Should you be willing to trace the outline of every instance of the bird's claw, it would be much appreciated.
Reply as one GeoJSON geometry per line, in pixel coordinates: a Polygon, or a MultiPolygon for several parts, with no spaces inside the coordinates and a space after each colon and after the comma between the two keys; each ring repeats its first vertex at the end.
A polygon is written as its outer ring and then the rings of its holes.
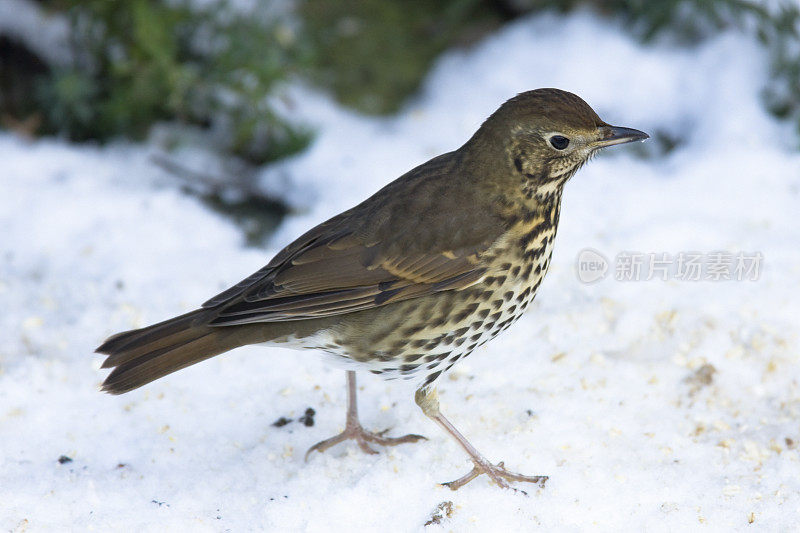
{"type": "Polygon", "coordinates": [[[305,460],[308,461],[309,457],[313,451],[323,452],[335,445],[348,440],[355,440],[359,447],[364,453],[371,454],[375,454],[380,453],[367,445],[368,442],[383,446],[393,446],[406,443],[412,443],[421,440],[427,440],[426,437],[415,434],[410,434],[400,437],[393,438],[382,436],[389,431],[388,429],[375,433],[366,431],[359,425],[348,425],[343,432],[331,438],[321,441],[309,448],[305,455],[305,460]]]}
{"type": "Polygon", "coordinates": [[[504,467],[504,462],[499,462],[496,466],[488,462],[480,462],[474,461],[474,466],[472,470],[462,477],[456,480],[441,484],[455,491],[482,474],[486,474],[495,484],[502,488],[511,488],[512,490],[521,492],[526,495],[528,494],[523,490],[510,487],[506,481],[518,481],[538,484],[540,488],[544,488],[545,483],[548,479],[548,476],[539,475],[535,476],[527,476],[508,471],[504,467]]]}

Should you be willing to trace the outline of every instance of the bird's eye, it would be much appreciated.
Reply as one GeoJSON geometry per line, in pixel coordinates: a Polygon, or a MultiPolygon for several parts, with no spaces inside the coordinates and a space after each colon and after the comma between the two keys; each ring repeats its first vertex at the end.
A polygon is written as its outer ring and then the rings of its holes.
{"type": "Polygon", "coordinates": [[[563,136],[559,135],[554,135],[549,139],[550,143],[554,148],[558,150],[562,150],[566,149],[569,144],[569,139],[563,136]]]}

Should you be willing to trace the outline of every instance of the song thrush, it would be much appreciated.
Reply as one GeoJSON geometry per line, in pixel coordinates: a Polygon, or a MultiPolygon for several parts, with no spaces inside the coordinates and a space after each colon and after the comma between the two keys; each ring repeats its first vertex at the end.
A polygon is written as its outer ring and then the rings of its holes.
{"type": "MultiPolygon", "coordinates": [[[[457,440],[475,464],[470,474],[448,484],[454,490],[483,473],[504,488],[508,481],[544,482],[545,476],[519,476],[487,461],[441,414],[434,383],[443,372],[516,321],[530,304],[549,266],[560,210],[563,185],[599,148],[649,138],[642,131],[608,125],[578,96],[558,89],[540,89],[522,93],[504,103],[461,148],[437,157],[413,169],[360,204],[315,227],[282,250],[265,267],[210,300],[199,309],[152,326],[111,336],[97,351],[108,355],[102,367],[113,368],[102,389],[114,394],[127,392],[182,368],[243,345],[265,343],[325,351],[382,377],[415,379],[419,385],[415,398],[423,412],[457,440]]],[[[348,410],[346,431],[309,449],[322,451],[343,440],[354,439],[364,452],[375,453],[367,443],[390,445],[419,440],[418,434],[393,439],[365,431],[358,422],[354,371],[347,371],[348,410]]]]}

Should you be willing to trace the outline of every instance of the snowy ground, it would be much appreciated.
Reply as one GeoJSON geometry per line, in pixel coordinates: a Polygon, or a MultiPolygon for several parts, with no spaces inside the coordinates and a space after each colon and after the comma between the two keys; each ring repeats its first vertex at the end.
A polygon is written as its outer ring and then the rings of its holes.
{"type": "Polygon", "coordinates": [[[567,19],[543,17],[517,22],[468,52],[450,54],[438,63],[419,97],[397,118],[381,120],[353,116],[318,95],[296,91],[298,111],[319,125],[319,138],[307,153],[263,174],[267,187],[289,199],[302,214],[288,218],[268,250],[247,249],[235,226],[183,194],[147,159],[153,146],[77,147],[51,140],[28,142],[0,133],[0,400],[0,527],[5,530],[372,530],[639,530],[790,530],[800,515],[799,250],[800,161],[793,132],[764,113],[757,99],[767,60],[755,46],[735,35],[725,35],[695,50],[636,45],[621,29],[578,14],[567,19]],[[98,393],[101,358],[91,352],[108,334],[160,320],[197,306],[209,296],[260,267],[281,246],[314,223],[349,206],[414,165],[462,143],[497,105],[517,92],[550,85],[581,94],[607,122],[670,134],[682,144],[667,156],[646,159],[627,148],[608,153],[584,168],[567,187],[552,269],[529,313],[503,336],[455,367],[439,384],[444,412],[485,454],[520,472],[551,475],[545,489],[523,495],[497,489],[481,478],[455,493],[436,484],[463,475],[471,465],[453,442],[421,414],[404,385],[366,376],[360,380],[361,415],[366,427],[427,434],[429,441],[366,457],[348,443],[304,463],[305,448],[344,427],[344,373],[326,367],[315,354],[254,347],[234,351],[117,398],[98,393]],[[620,252],[762,252],[764,259],[758,281],[615,281],[613,276],[589,286],[576,279],[575,258],[587,246],[612,259],[620,252]],[[438,525],[424,526],[438,504],[452,501],[452,514],[438,525]],[[311,427],[295,420],[310,406],[317,412],[311,427]],[[271,425],[282,416],[295,421],[281,427],[271,425]]]}

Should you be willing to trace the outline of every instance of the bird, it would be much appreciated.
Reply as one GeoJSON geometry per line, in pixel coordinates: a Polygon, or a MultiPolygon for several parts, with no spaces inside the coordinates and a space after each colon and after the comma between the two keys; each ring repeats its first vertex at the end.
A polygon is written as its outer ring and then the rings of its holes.
{"type": "Polygon", "coordinates": [[[548,477],[517,474],[487,459],[441,414],[436,380],[456,363],[512,325],[531,304],[550,265],[565,183],[602,148],[647,139],[649,135],[636,129],[608,125],[581,97],[561,89],[543,88],[520,93],[503,103],[459,149],[437,156],[409,171],[359,204],[317,225],[282,249],[266,266],[187,313],[147,327],[111,335],[96,351],[107,356],[101,367],[112,368],[101,389],[114,395],[127,392],[186,367],[241,346],[259,344],[321,351],[346,364],[347,410],[345,431],[310,448],[305,457],[351,439],[366,453],[377,453],[371,445],[391,446],[425,439],[416,433],[394,438],[365,430],[358,419],[355,370],[367,371],[384,378],[414,380],[415,400],[422,412],[456,440],[473,462],[469,473],[444,485],[455,490],[483,474],[504,489],[519,481],[543,486],[548,477]]]}

